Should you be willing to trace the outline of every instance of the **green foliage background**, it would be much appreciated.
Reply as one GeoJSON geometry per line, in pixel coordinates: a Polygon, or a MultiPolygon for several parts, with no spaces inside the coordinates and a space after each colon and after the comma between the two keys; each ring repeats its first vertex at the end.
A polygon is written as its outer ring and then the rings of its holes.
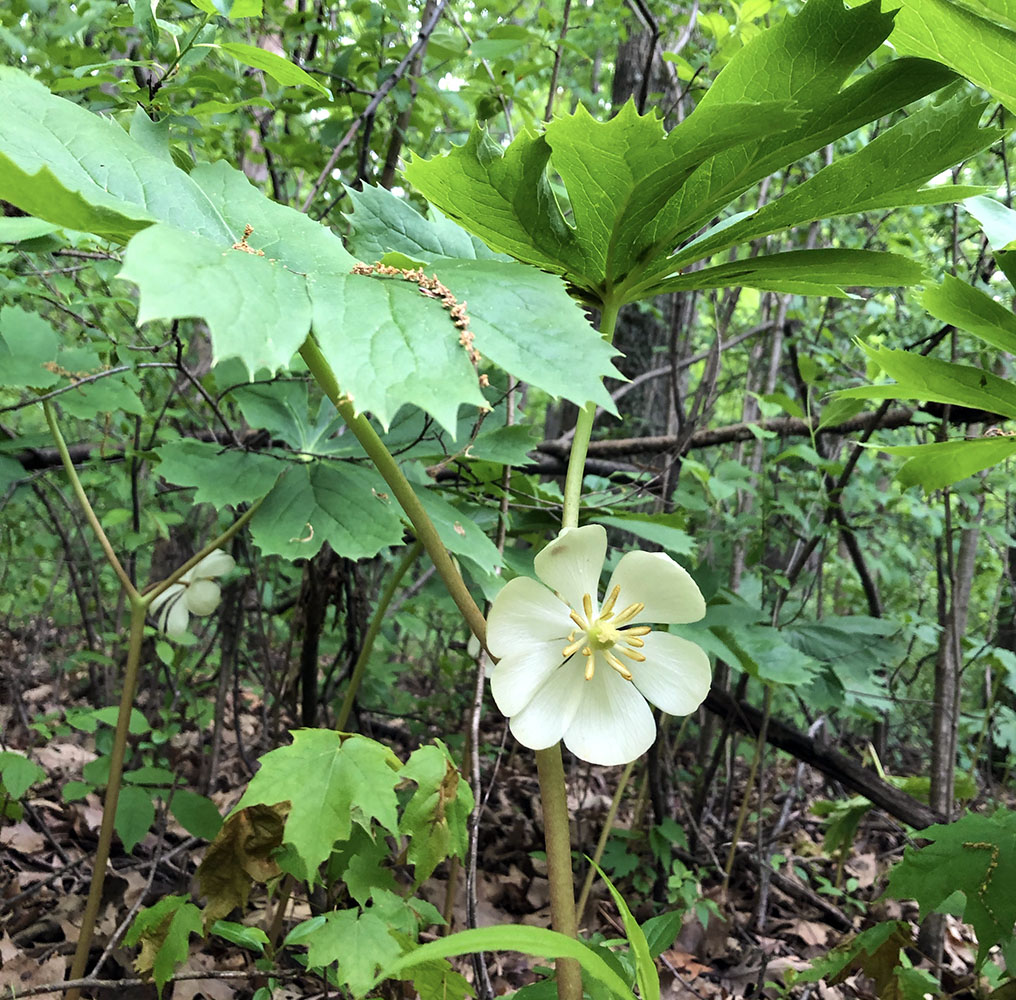
{"type": "MultiPolygon", "coordinates": [[[[371,749],[387,784],[373,804],[354,800],[340,766],[330,800],[343,813],[334,837],[307,846],[309,794],[295,782],[311,732],[276,750],[291,725],[333,724],[377,598],[407,545],[407,520],[297,353],[311,331],[343,392],[394,454],[477,597],[492,598],[505,575],[524,572],[560,518],[562,461],[577,406],[598,405],[581,517],[607,524],[615,544],[659,547],[689,566],[710,602],[706,620],[684,631],[716,658],[718,686],[804,729],[822,715],[843,739],[873,735],[887,770],[907,774],[932,755],[936,671],[951,627],[961,672],[952,764],[992,803],[1016,752],[1016,645],[1011,477],[1016,411],[1008,123],[1016,102],[1011,53],[1016,27],[1002,0],[907,0],[895,19],[876,5],[721,3],[658,12],[656,59],[636,58],[645,26],[627,5],[338,3],[9,1],[0,11],[0,457],[0,623],[13,631],[50,617],[64,636],[53,674],[87,689],[88,711],[32,720],[38,743],[75,729],[94,733],[101,764],[62,790],[68,800],[106,784],[120,644],[126,604],[67,492],[37,400],[53,400],[83,484],[132,581],[157,581],[264,497],[232,551],[241,568],[225,583],[222,611],[179,645],[149,631],[153,677],[138,722],[116,830],[129,854],[165,807],[193,834],[212,839],[222,818],[208,813],[211,773],[175,774],[164,747],[178,732],[218,732],[232,680],[263,707],[255,753],[268,755],[240,807],[293,803],[277,846],[281,868],[313,885],[328,863],[357,903],[288,938],[358,994],[406,957],[431,915],[393,901],[389,876],[365,881],[348,854],[395,866],[373,837],[405,836],[408,861],[424,872],[465,851],[465,797],[444,817],[447,756],[433,744],[402,760],[371,749]],[[413,282],[351,273],[355,261],[432,273],[466,308],[480,361],[472,363],[444,306],[413,282]],[[359,934],[379,958],[346,970],[339,956],[359,934]],[[620,316],[612,344],[589,323],[620,316]]],[[[473,668],[453,603],[419,568],[401,604],[381,625],[358,699],[361,716],[405,719],[416,743],[440,736],[463,767],[473,668]]],[[[994,942],[1012,952],[1007,865],[986,866],[1012,839],[1010,814],[970,812],[976,833],[944,833],[898,868],[890,887],[932,910],[959,889],[984,962],[994,942]],[[933,894],[918,873],[947,856],[962,860],[933,894]]],[[[164,983],[201,921],[184,896],[165,898],[134,935],[157,941],[149,966],[164,983]]],[[[45,778],[23,754],[2,752],[0,774],[11,801],[45,778]]],[[[717,796],[715,773],[676,767],[680,747],[664,749],[700,807],[717,796]]],[[[899,995],[928,986],[902,965],[896,932],[888,975],[899,995]]],[[[693,726],[703,761],[724,738],[704,714],[693,726]]],[[[621,969],[644,987],[648,951],[628,924],[636,962],[621,969]]],[[[415,979],[418,989],[448,990],[444,963],[415,979]]]]}

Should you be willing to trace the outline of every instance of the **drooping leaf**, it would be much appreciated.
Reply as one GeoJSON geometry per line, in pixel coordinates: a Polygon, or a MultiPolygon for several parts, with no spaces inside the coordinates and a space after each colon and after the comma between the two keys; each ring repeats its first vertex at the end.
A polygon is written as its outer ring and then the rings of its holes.
{"type": "Polygon", "coordinates": [[[943,279],[943,284],[926,288],[920,299],[922,306],[934,317],[973,334],[987,344],[1009,353],[1016,353],[1016,315],[983,291],[947,274],[943,279]]]}
{"type": "Polygon", "coordinates": [[[274,858],[275,852],[283,842],[284,824],[290,809],[288,801],[270,805],[258,804],[233,811],[225,821],[207,850],[197,870],[197,875],[202,894],[208,897],[203,916],[206,928],[236,908],[244,909],[248,901],[251,883],[266,882],[280,875],[281,871],[274,858]]]}
{"type": "Polygon", "coordinates": [[[221,243],[231,241],[227,227],[205,195],[184,172],[138,145],[116,123],[92,114],[69,101],[53,97],[41,83],[10,67],[0,67],[0,104],[5,110],[0,126],[0,195],[30,214],[53,223],[121,242],[158,219],[169,219],[221,243]]]}
{"type": "Polygon", "coordinates": [[[920,399],[952,404],[995,413],[1012,419],[1016,417],[1016,385],[976,367],[951,363],[901,350],[885,348],[866,348],[869,357],[890,377],[896,379],[896,384],[863,386],[840,390],[836,395],[840,397],[867,399],[920,399]]]}
{"type": "MultiPolygon", "coordinates": [[[[465,145],[438,159],[411,161],[406,175],[427,198],[495,249],[566,277],[590,301],[629,300],[667,289],[661,280],[674,270],[669,257],[677,244],[769,172],[947,83],[950,72],[927,61],[896,60],[844,86],[855,67],[885,39],[893,18],[872,3],[847,11],[838,0],[812,0],[802,12],[761,33],[728,63],[691,115],[666,137],[656,119],[638,116],[630,105],[606,124],[595,124],[583,110],[554,120],[541,136],[521,132],[505,151],[476,128],[465,145]],[[549,163],[562,176],[575,223],[567,224],[545,175],[549,163]]],[[[840,279],[827,275],[789,290],[823,294],[869,275],[846,270],[840,279]]],[[[779,225],[803,223],[811,210],[805,196],[779,225]]],[[[825,202],[836,212],[848,208],[841,199],[818,191],[816,206],[825,202]]],[[[911,282],[883,274],[873,265],[875,284],[911,282]]],[[[968,140],[983,146],[996,133],[974,134],[968,140]]],[[[901,179],[897,187],[904,202],[914,194],[901,179]]],[[[888,142],[899,143],[905,131],[888,142]]],[[[674,287],[719,287],[682,284],[674,287]]]]}
{"type": "MultiPolygon", "coordinates": [[[[39,83],[13,69],[0,73],[0,101],[16,111],[0,119],[0,196],[49,222],[129,244],[121,274],[140,288],[139,322],[200,318],[208,322],[215,361],[238,356],[252,374],[265,367],[272,373],[288,364],[313,328],[323,354],[335,372],[341,388],[359,411],[371,411],[385,427],[403,404],[419,405],[452,430],[461,405],[486,405],[450,312],[409,282],[350,273],[355,262],[332,232],[295,210],[270,201],[239,172],[223,164],[199,164],[188,173],[176,167],[145,123],[133,138],[115,125],[47,92],[39,83]]],[[[444,262],[434,269],[460,303],[465,302],[481,356],[545,390],[584,406],[589,400],[612,408],[601,377],[615,372],[609,360],[616,352],[599,340],[559,280],[512,265],[510,273],[491,268],[492,260],[444,262]]]]}
{"type": "Polygon", "coordinates": [[[908,286],[922,281],[925,276],[924,268],[917,262],[901,255],[862,250],[839,249],[789,251],[731,262],[665,279],[647,288],[644,294],[659,294],[682,290],[745,286],[764,290],[805,295],[849,297],[848,287],[908,286]]]}
{"type": "Polygon", "coordinates": [[[1001,130],[977,127],[985,106],[963,93],[941,104],[926,104],[852,154],[839,158],[778,199],[773,200],[738,223],[693,241],[676,254],[671,262],[674,268],[792,226],[841,215],[912,205],[956,202],[970,190],[946,185],[927,189],[923,185],[949,166],[1000,139],[1001,130]]]}
{"type": "Polygon", "coordinates": [[[1016,454],[1016,437],[1000,435],[994,436],[907,446],[873,445],[880,450],[907,459],[895,474],[903,489],[919,484],[927,493],[943,488],[1000,463],[1016,454]]]}
{"type": "Polygon", "coordinates": [[[318,880],[318,868],[328,857],[335,842],[348,838],[354,822],[367,829],[375,822],[393,835],[398,831],[395,789],[401,764],[387,747],[361,736],[339,734],[332,730],[294,730],[292,745],[273,750],[261,758],[261,768],[251,781],[237,807],[241,809],[257,804],[271,804],[285,800],[292,804],[285,826],[284,843],[292,847],[302,869],[301,877],[311,885],[318,880]]]}

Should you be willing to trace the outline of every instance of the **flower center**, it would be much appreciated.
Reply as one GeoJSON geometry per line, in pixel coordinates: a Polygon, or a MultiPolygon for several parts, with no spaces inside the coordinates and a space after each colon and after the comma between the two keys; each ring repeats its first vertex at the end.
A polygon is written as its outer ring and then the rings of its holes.
{"type": "Polygon", "coordinates": [[[585,679],[590,680],[594,677],[597,653],[601,654],[608,665],[628,681],[632,680],[632,673],[618,657],[620,655],[637,662],[645,661],[645,655],[637,650],[645,645],[642,637],[652,632],[648,626],[625,627],[646,606],[641,602],[634,603],[615,614],[614,609],[620,593],[620,586],[615,586],[597,616],[593,617],[593,600],[590,594],[583,595],[583,614],[570,609],[570,617],[577,627],[568,635],[568,643],[561,653],[565,659],[580,651],[586,660],[585,679]]]}

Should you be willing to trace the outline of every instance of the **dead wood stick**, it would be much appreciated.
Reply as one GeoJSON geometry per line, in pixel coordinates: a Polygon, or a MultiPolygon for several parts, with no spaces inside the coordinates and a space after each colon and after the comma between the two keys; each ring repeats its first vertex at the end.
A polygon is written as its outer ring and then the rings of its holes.
{"type": "MultiPolygon", "coordinates": [[[[916,829],[922,829],[944,820],[928,806],[885,781],[841,752],[819,744],[805,734],[774,718],[769,718],[766,740],[769,744],[808,764],[866,798],[889,814],[916,829]]],[[[727,718],[752,737],[758,734],[762,721],[762,712],[745,702],[734,699],[727,693],[714,687],[707,696],[704,707],[723,718],[727,718]]]]}

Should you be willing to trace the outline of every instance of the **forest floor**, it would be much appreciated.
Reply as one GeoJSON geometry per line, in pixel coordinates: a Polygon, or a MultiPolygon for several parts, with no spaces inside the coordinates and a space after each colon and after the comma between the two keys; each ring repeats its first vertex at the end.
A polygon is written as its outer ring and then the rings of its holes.
{"type": "MultiPolygon", "coordinates": [[[[705,925],[689,911],[674,942],[657,959],[664,1000],[786,996],[824,1000],[877,997],[872,980],[856,971],[835,985],[808,982],[787,991],[772,985],[879,920],[916,918],[916,906],[881,897],[887,867],[900,856],[908,838],[904,827],[873,808],[863,819],[849,853],[833,859],[823,847],[825,824],[810,811],[815,799],[846,798],[807,767],[770,752],[766,782],[773,795],[767,809],[766,855],[771,864],[761,865],[750,816],[735,854],[729,883],[723,888],[732,830],[747,769],[733,760],[726,804],[710,803],[697,817],[675,814],[676,823],[697,833],[694,853],[675,841],[672,854],[687,866],[682,899],[709,899],[712,913],[705,925]]],[[[0,997],[25,997],[66,977],[85,904],[102,811],[96,792],[65,802],[61,791],[96,755],[95,734],[65,727],[45,740],[35,722],[60,718],[76,701],[44,651],[55,636],[28,639],[0,636],[0,729],[4,749],[26,752],[49,776],[25,796],[21,818],[0,818],[0,997]]],[[[530,753],[511,751],[510,746],[483,775],[490,789],[479,842],[477,922],[481,925],[510,922],[549,926],[550,920],[535,772],[530,753]]],[[[86,992],[96,997],[141,1000],[157,996],[154,985],[140,982],[132,966],[137,952],[121,942],[137,911],[167,895],[196,892],[194,872],[206,846],[163,815],[130,855],[116,841],[107,877],[89,977],[111,985],[86,992]]],[[[263,981],[245,950],[219,943],[194,947],[180,979],[162,994],[173,1000],[245,1000],[263,981]]],[[[613,858],[615,878],[640,921],[669,909],[664,881],[658,879],[653,901],[654,862],[640,833],[650,822],[635,783],[615,825],[635,832],[619,842],[624,858],[613,858]]],[[[235,804],[249,777],[248,763],[258,747],[264,716],[253,696],[241,696],[240,710],[223,730],[221,764],[207,791],[224,815],[235,804]]],[[[619,770],[575,765],[569,787],[575,814],[574,849],[592,854],[619,770]]],[[[948,917],[941,980],[953,989],[969,982],[976,946],[966,926],[948,917]]],[[[173,735],[166,748],[176,775],[200,789],[205,734],[190,730],[173,735]]],[[[454,929],[466,927],[463,876],[444,865],[422,891],[441,910],[452,913],[454,929]]],[[[486,956],[494,992],[500,996],[537,980],[532,959],[504,953],[486,956]]],[[[621,920],[603,887],[594,889],[583,922],[583,932],[623,939],[621,920]]],[[[274,995],[281,1000],[324,996],[321,982],[295,968],[274,995]]],[[[278,902],[265,892],[254,891],[244,923],[268,927],[278,902]]],[[[311,912],[307,901],[291,902],[287,920],[305,919],[311,912]]],[[[495,750],[502,738],[503,722],[485,733],[495,750]]],[[[387,720],[385,733],[399,733],[398,720],[387,720]]],[[[461,972],[472,979],[469,960],[459,961],[461,972]]],[[[393,747],[402,756],[414,747],[393,747]]]]}

